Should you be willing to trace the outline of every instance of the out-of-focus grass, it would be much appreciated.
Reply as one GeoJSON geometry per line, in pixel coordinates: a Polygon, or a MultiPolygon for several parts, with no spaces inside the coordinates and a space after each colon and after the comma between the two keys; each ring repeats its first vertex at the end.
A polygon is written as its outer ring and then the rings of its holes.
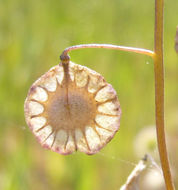
{"type": "MultiPolygon", "coordinates": [[[[46,190],[51,189],[74,190],[98,190],[119,189],[134,166],[118,160],[122,159],[134,162],[141,158],[136,157],[133,147],[134,138],[139,131],[147,125],[154,124],[154,84],[153,63],[151,59],[145,56],[109,50],[79,50],[71,53],[72,61],[90,67],[103,75],[115,88],[118,94],[122,109],[121,127],[114,139],[99,154],[88,156],[81,153],[65,156],[42,149],[26,125],[24,120],[23,105],[28,89],[34,81],[51,67],[59,62],[58,57],[65,47],[83,43],[108,43],[149,48],[153,49],[154,23],[154,1],[143,1],[139,0],[131,1],[84,0],[52,1],[32,0],[28,1],[16,0],[0,0],[0,7],[0,189],[7,190],[46,190]]],[[[177,128],[178,122],[178,90],[177,86],[178,66],[178,59],[174,49],[174,39],[176,26],[178,22],[178,1],[173,0],[165,4],[165,63],[166,73],[165,88],[166,95],[165,99],[166,115],[166,130],[170,138],[170,155],[173,168],[178,168],[178,157],[175,153],[178,146],[175,145],[178,134],[177,128]]],[[[178,179],[174,179],[178,184],[178,179]]]]}

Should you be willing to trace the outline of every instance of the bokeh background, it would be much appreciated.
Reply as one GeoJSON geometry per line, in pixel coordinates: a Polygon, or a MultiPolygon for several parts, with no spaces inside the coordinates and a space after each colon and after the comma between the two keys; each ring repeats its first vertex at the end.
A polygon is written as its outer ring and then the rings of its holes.
{"type": "MultiPolygon", "coordinates": [[[[44,149],[39,145],[26,124],[24,118],[23,104],[29,88],[34,81],[53,66],[59,64],[59,56],[66,47],[73,45],[87,43],[107,43],[153,49],[154,35],[154,1],[130,0],[125,1],[117,0],[64,0],[0,0],[0,190],[7,190],[102,190],[117,190],[124,182],[136,163],[143,157],[145,153],[149,151],[159,165],[154,134],[155,117],[154,94],[154,84],[153,61],[147,56],[111,50],[97,49],[86,49],[74,51],[70,54],[72,61],[90,68],[102,74],[105,78],[116,89],[121,104],[122,114],[120,130],[111,142],[96,155],[90,156],[78,152],[68,156],[63,156],[44,149]]],[[[176,185],[178,186],[178,80],[178,56],[174,49],[174,41],[178,19],[178,0],[165,1],[165,98],[166,130],[170,159],[176,185]]]]}

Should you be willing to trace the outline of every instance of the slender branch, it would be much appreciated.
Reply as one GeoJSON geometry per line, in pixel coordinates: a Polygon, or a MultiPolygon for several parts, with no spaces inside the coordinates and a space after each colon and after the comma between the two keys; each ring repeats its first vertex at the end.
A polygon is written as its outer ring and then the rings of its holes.
{"type": "Polygon", "coordinates": [[[160,157],[163,173],[165,180],[166,186],[168,190],[174,190],[174,187],[171,175],[166,146],[165,138],[164,123],[164,75],[163,54],[163,10],[164,4],[163,0],[155,0],[155,48],[154,52],[150,50],[139,48],[120,46],[108,44],[83,44],[69,47],[65,49],[60,57],[62,61],[67,63],[70,59],[68,53],[73,50],[81,49],[86,48],[99,48],[112,49],[130,52],[133,52],[143,54],[150,56],[154,59],[155,84],[155,93],[156,115],[156,122],[157,136],[158,146],[160,157]]]}
{"type": "Polygon", "coordinates": [[[162,0],[155,0],[155,51],[154,62],[155,82],[155,94],[156,114],[156,119],[157,139],[159,152],[160,156],[161,164],[165,181],[166,186],[168,190],[172,190],[175,188],[174,187],[171,175],[168,157],[165,138],[164,123],[164,74],[163,53],[163,17],[164,1],[162,0]]]}
{"type": "Polygon", "coordinates": [[[80,44],[82,45],[77,45],[66,48],[63,52],[61,56],[60,55],[61,60],[68,60],[70,59],[68,55],[69,52],[73,50],[88,48],[99,48],[112,49],[124,51],[131,52],[139,53],[140,54],[144,54],[152,57],[154,56],[154,52],[153,51],[141,48],[137,48],[131,47],[121,46],[109,44],[80,44]]]}

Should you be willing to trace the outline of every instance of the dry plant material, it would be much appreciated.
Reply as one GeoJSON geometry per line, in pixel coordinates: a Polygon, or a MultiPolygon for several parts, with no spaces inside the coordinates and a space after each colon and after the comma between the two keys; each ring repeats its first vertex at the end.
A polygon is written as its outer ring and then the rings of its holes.
{"type": "Polygon", "coordinates": [[[139,189],[138,184],[138,179],[142,172],[146,169],[147,165],[148,157],[146,154],[143,159],[141,159],[134,169],[128,177],[126,183],[119,189],[122,190],[137,190],[139,189]]]}
{"type": "Polygon", "coordinates": [[[134,190],[145,189],[154,190],[159,189],[164,190],[164,183],[163,178],[162,171],[158,164],[157,164],[153,158],[150,154],[146,154],[138,163],[132,171],[128,177],[125,184],[119,189],[122,190],[134,190]],[[143,173],[147,168],[147,170],[145,173],[146,175],[140,179],[143,173]]]}
{"type": "Polygon", "coordinates": [[[119,128],[121,111],[119,102],[115,91],[110,84],[107,83],[102,76],[94,71],[82,66],[70,62],[68,63],[61,63],[51,69],[35,82],[30,89],[24,105],[26,122],[42,146],[64,155],[69,154],[77,150],[78,150],[87,154],[93,154],[97,152],[111,140],[119,128]]]}

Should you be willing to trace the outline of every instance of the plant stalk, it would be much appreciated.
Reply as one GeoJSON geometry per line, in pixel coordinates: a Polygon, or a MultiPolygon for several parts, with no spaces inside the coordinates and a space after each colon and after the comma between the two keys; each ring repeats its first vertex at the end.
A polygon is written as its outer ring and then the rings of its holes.
{"type": "Polygon", "coordinates": [[[172,179],[171,174],[168,157],[165,138],[164,121],[164,72],[163,51],[163,20],[164,4],[164,0],[155,0],[155,42],[154,53],[155,51],[154,62],[155,82],[155,94],[156,114],[156,121],[157,139],[160,158],[164,177],[167,190],[174,190],[173,180],[172,179]]]}
{"type": "Polygon", "coordinates": [[[154,59],[155,84],[155,94],[156,116],[156,121],[157,139],[160,158],[164,177],[167,190],[173,190],[175,189],[171,175],[168,157],[165,138],[164,123],[164,74],[163,53],[163,18],[164,0],[155,0],[155,43],[154,52],[150,50],[139,48],[130,47],[114,45],[110,44],[83,44],[69,47],[65,49],[60,57],[62,61],[64,61],[68,62],[70,59],[68,53],[73,50],[88,48],[99,48],[112,49],[124,51],[133,52],[150,56],[154,59]]]}
{"type": "Polygon", "coordinates": [[[109,44],[80,44],[82,45],[77,45],[66,48],[63,52],[60,57],[62,59],[60,60],[69,59],[68,53],[73,50],[83,49],[88,48],[98,48],[111,49],[125,51],[129,52],[133,52],[141,54],[144,54],[152,57],[154,56],[154,52],[153,51],[141,48],[137,48],[131,47],[121,46],[109,44]]]}

